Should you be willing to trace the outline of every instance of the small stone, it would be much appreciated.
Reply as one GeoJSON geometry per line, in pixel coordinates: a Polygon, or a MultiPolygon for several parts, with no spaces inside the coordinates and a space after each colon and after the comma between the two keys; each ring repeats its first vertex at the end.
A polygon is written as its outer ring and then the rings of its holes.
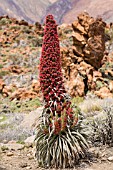
{"type": "Polygon", "coordinates": [[[10,150],[22,150],[24,147],[24,145],[16,143],[7,143],[9,144],[4,144],[4,146],[5,146],[10,150]]]}
{"type": "Polygon", "coordinates": [[[29,153],[28,152],[27,157],[30,157],[32,155],[29,153]]]}
{"type": "Polygon", "coordinates": [[[104,162],[105,160],[106,162],[106,158],[104,157],[100,160],[104,162]]]}
{"type": "Polygon", "coordinates": [[[18,155],[19,156],[21,156],[20,152],[18,155]]]}
{"type": "Polygon", "coordinates": [[[109,156],[111,157],[108,157],[108,161],[113,162],[113,156],[109,156]]]}
{"type": "Polygon", "coordinates": [[[14,155],[13,152],[9,152],[8,151],[7,156],[13,156],[14,155]]]}
{"type": "Polygon", "coordinates": [[[27,167],[27,163],[22,162],[20,165],[21,168],[23,168],[27,167]]]}
{"type": "Polygon", "coordinates": [[[31,156],[28,157],[29,159],[30,160],[35,158],[31,155],[31,156]]]}
{"type": "Polygon", "coordinates": [[[9,143],[8,142],[5,138],[3,141],[3,144],[9,143]]]}
{"type": "Polygon", "coordinates": [[[100,152],[99,151],[95,151],[95,153],[94,153],[96,158],[99,158],[100,156],[100,152]]]}
{"type": "Polygon", "coordinates": [[[106,155],[105,151],[104,154],[103,152],[101,156],[104,157],[106,155]]]}
{"type": "Polygon", "coordinates": [[[25,168],[28,170],[33,168],[29,166],[25,168]]]}
{"type": "Polygon", "coordinates": [[[33,145],[35,139],[35,135],[28,137],[24,142],[26,143],[24,144],[31,147],[31,145],[33,145]]]}
{"type": "Polygon", "coordinates": [[[25,143],[25,145],[23,145],[27,148],[33,147],[34,146],[30,143],[25,143]]]}
{"type": "Polygon", "coordinates": [[[94,153],[95,151],[95,147],[91,147],[90,149],[89,147],[89,152],[94,153]]]}

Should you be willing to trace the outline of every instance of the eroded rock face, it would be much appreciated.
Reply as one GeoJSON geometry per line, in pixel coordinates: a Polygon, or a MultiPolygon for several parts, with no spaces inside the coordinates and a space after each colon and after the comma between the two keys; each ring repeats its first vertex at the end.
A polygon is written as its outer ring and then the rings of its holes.
{"type": "Polygon", "coordinates": [[[18,99],[16,100],[31,99],[38,97],[42,98],[41,90],[40,89],[40,85],[39,81],[35,80],[33,80],[30,87],[28,88],[30,89],[26,88],[18,88],[16,85],[12,84],[8,86],[9,85],[6,85],[4,81],[2,80],[4,79],[0,79],[0,95],[1,93],[4,97],[8,97],[9,96],[11,100],[18,99]],[[13,93],[13,89],[15,89],[14,91],[13,93]]]}
{"type": "Polygon", "coordinates": [[[95,19],[91,17],[87,13],[83,13],[78,16],[78,20],[73,22],[72,24],[73,32],[69,35],[73,38],[72,41],[72,45],[71,45],[67,47],[63,47],[61,50],[62,64],[64,77],[65,81],[65,85],[67,89],[69,94],[72,96],[82,96],[86,95],[88,91],[91,91],[101,98],[109,97],[113,96],[112,92],[113,90],[113,82],[112,78],[106,84],[106,79],[108,76],[112,77],[113,73],[111,69],[106,70],[105,68],[104,75],[103,74],[100,70],[100,68],[104,69],[106,64],[104,63],[108,62],[112,62],[110,61],[112,60],[104,55],[105,47],[105,32],[104,34],[106,24],[100,19],[99,18],[95,19]]]}
{"type": "Polygon", "coordinates": [[[112,98],[113,97],[112,92],[111,94],[109,88],[105,87],[103,87],[98,90],[100,91],[95,91],[95,93],[98,97],[102,98],[106,98],[107,97],[112,98]]]}
{"type": "Polygon", "coordinates": [[[101,62],[104,56],[105,46],[105,32],[104,34],[106,24],[99,18],[95,19],[89,16],[88,13],[83,13],[78,16],[78,21],[73,22],[72,25],[74,32],[72,36],[73,36],[73,43],[75,47],[74,49],[74,53],[78,56],[84,57],[83,58],[83,60],[90,64],[94,67],[98,69],[101,65],[101,62]]]}
{"type": "Polygon", "coordinates": [[[39,81],[35,80],[33,80],[30,88],[29,89],[25,88],[18,88],[15,92],[11,93],[13,94],[9,96],[11,96],[10,99],[13,100],[15,99],[19,100],[28,99],[32,99],[38,97],[40,97],[41,99],[42,96],[40,88],[40,85],[39,81]]]}

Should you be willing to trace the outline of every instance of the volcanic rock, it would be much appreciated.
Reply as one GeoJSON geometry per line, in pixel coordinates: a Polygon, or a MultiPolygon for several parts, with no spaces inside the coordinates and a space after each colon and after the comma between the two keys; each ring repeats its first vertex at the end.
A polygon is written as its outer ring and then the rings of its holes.
{"type": "Polygon", "coordinates": [[[40,88],[40,82],[36,80],[33,80],[32,83],[32,88],[34,92],[39,93],[40,93],[41,89],[40,88]]]}
{"type": "Polygon", "coordinates": [[[105,57],[104,58],[105,44],[105,26],[106,26],[105,22],[103,22],[101,18],[93,19],[95,18],[90,17],[88,13],[84,12],[79,15],[77,20],[72,23],[73,32],[71,32],[73,44],[68,47],[65,47],[61,48],[61,52],[62,62],[63,72],[65,80],[65,85],[68,91],[71,96],[82,96],[86,95],[88,91],[92,91],[93,92],[98,96],[102,98],[109,97],[113,96],[112,95],[112,91],[113,87],[112,82],[113,72],[112,74],[112,69],[107,69],[109,70],[103,69],[106,67],[106,63],[107,61],[111,62],[111,58],[107,56],[105,57]],[[110,77],[111,81],[108,80],[107,84],[105,78],[107,78],[110,77]],[[103,71],[104,70],[104,74],[99,70],[101,67],[103,71]],[[107,87],[108,84],[108,89],[107,87]]]}
{"type": "Polygon", "coordinates": [[[98,97],[103,98],[111,97],[112,99],[113,95],[111,92],[110,94],[110,90],[106,87],[102,87],[102,89],[101,87],[99,91],[96,91],[94,92],[98,97]]]}
{"type": "Polygon", "coordinates": [[[72,36],[73,38],[73,44],[76,45],[84,46],[86,43],[86,39],[83,35],[76,32],[75,33],[74,32],[72,36]]]}
{"type": "Polygon", "coordinates": [[[74,21],[72,24],[72,26],[73,30],[81,33],[82,34],[87,34],[87,33],[84,28],[80,23],[77,22],[79,21],[74,21]]]}
{"type": "MultiPolygon", "coordinates": [[[[98,68],[101,66],[101,60],[102,60],[104,56],[105,46],[105,32],[104,34],[106,24],[100,18],[94,19],[91,17],[90,17],[88,13],[83,13],[78,16],[78,21],[73,22],[72,25],[72,26],[74,30],[73,39],[73,43],[76,47],[78,44],[81,48],[82,46],[82,53],[81,57],[83,57],[84,61],[85,61],[93,66],[93,67],[98,68]],[[87,35],[86,33],[87,31],[87,35]]],[[[77,55],[79,56],[80,55],[76,53],[76,55],[77,55]]],[[[77,51],[76,49],[75,52],[77,51]]]]}
{"type": "Polygon", "coordinates": [[[25,88],[21,88],[19,89],[13,93],[12,94],[10,98],[12,100],[16,99],[19,100],[28,99],[32,99],[36,97],[37,93],[32,91],[33,90],[29,90],[25,88]]]}

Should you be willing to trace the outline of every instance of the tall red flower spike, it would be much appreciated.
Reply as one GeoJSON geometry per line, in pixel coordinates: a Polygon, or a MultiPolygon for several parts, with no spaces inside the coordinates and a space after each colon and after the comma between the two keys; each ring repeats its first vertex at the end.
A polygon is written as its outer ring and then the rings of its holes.
{"type": "Polygon", "coordinates": [[[61,70],[61,61],[60,52],[59,41],[57,31],[57,26],[55,20],[54,20],[52,15],[48,15],[46,18],[46,23],[44,33],[44,37],[43,41],[42,52],[40,62],[40,84],[41,88],[44,98],[45,103],[44,110],[44,123],[45,131],[46,133],[49,126],[49,130],[53,130],[55,134],[57,134],[66,129],[67,125],[72,126],[76,124],[77,122],[77,115],[74,115],[74,114],[71,107],[71,103],[69,99],[67,96],[63,83],[63,78],[61,70]]]}
{"type": "Polygon", "coordinates": [[[63,78],[61,70],[61,65],[60,50],[58,37],[57,32],[57,26],[54,20],[52,15],[48,15],[46,18],[45,32],[43,42],[42,53],[40,61],[40,81],[41,89],[43,93],[45,103],[43,113],[42,112],[41,120],[37,127],[37,134],[35,139],[36,141],[36,153],[35,155],[38,161],[39,165],[45,168],[65,168],[74,167],[77,162],[78,162],[80,158],[84,158],[86,149],[88,145],[84,137],[86,136],[82,130],[83,128],[80,120],[78,122],[78,116],[79,110],[75,110],[71,108],[71,103],[69,98],[65,90],[63,83],[63,78]]]}

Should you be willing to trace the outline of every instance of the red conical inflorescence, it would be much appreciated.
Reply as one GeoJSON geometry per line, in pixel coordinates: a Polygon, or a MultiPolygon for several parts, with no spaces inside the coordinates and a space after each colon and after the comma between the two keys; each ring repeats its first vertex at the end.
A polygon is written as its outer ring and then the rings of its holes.
{"type": "Polygon", "coordinates": [[[58,37],[57,32],[57,26],[54,20],[52,15],[48,15],[46,18],[45,30],[44,35],[42,51],[40,62],[40,83],[44,98],[44,109],[41,116],[41,120],[38,124],[37,129],[37,134],[35,139],[36,141],[36,153],[35,155],[38,161],[39,165],[45,168],[65,168],[74,167],[77,162],[81,158],[85,156],[85,152],[88,145],[85,139],[85,135],[82,131],[83,127],[82,126],[81,121],[82,120],[78,121],[78,117],[79,109],[76,107],[72,107],[70,99],[66,93],[63,83],[63,76],[61,70],[61,65],[60,50],[58,37]]]}
{"type": "Polygon", "coordinates": [[[76,122],[77,124],[77,116],[73,113],[70,100],[65,96],[67,96],[63,83],[63,78],[61,70],[61,61],[60,52],[59,41],[57,31],[57,26],[55,20],[54,20],[52,15],[48,15],[46,18],[46,22],[45,26],[43,44],[42,48],[42,52],[40,62],[40,84],[42,92],[44,97],[45,105],[45,111],[46,115],[45,118],[46,120],[44,125],[49,127],[49,129],[53,129],[55,134],[57,134],[65,129],[68,123],[71,127],[76,122]]]}

